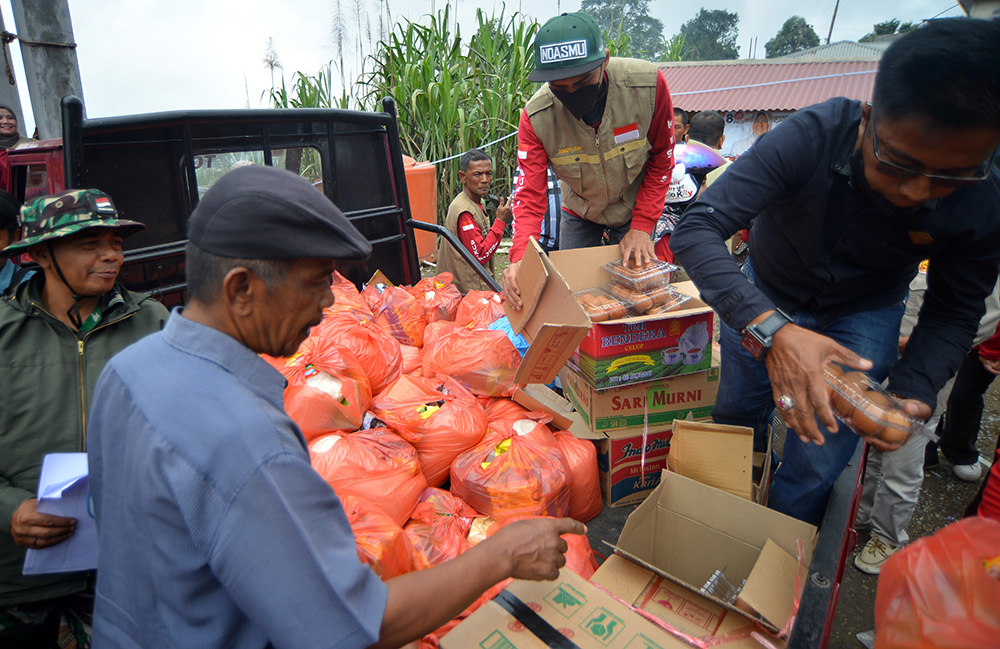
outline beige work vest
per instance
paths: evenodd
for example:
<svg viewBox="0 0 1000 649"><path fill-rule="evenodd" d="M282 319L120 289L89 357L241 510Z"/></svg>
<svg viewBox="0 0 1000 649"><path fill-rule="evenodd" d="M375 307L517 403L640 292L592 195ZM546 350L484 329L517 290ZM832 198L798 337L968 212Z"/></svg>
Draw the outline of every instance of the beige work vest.
<svg viewBox="0 0 1000 649"><path fill-rule="evenodd" d="M464 294L471 290L494 290L486 284L452 246L442 239L439 245L437 267L438 272L451 272L454 277L453 284ZM463 190L456 197L450 205L446 219L445 227L459 237L458 224L459 215L464 212L469 212L472 216L480 231L480 236L485 237L489 231L491 225L482 206L471 200ZM494 274L494 260L492 256L486 266L490 273Z"/></svg>
<svg viewBox="0 0 1000 649"><path fill-rule="evenodd" d="M551 92L547 84L543 85L526 104L526 111L534 131L541 141L560 183L563 206L579 216L593 222L615 227L629 224L651 145L647 136L655 107L656 95L657 66L649 62L623 58L611 58L607 66L608 94L603 118L597 130L574 117Z"/></svg>

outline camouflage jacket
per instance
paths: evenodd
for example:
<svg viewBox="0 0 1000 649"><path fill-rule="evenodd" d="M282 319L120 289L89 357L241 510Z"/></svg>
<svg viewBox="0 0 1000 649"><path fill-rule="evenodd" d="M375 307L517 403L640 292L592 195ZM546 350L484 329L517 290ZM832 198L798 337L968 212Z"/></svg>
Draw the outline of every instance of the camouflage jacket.
<svg viewBox="0 0 1000 649"><path fill-rule="evenodd" d="M166 308L148 296L132 293L116 284L117 297L104 306L102 322L81 337L42 307L40 292L46 278L37 273L32 279L21 284L14 293L0 301L0 382L4 402L0 410L0 606L47 599L79 591L86 587L85 576L81 573L26 577L21 574L25 551L14 543L10 533L10 518L20 504L36 495L43 455L54 452L79 452L85 450L87 408L99 374L108 360L119 351L148 334L160 330L168 315Z"/></svg>

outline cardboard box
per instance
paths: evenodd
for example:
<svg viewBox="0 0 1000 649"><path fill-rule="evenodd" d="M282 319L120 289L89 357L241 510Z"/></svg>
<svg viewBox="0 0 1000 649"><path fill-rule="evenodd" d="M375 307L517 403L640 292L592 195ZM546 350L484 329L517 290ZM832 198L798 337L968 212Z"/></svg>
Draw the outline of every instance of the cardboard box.
<svg viewBox="0 0 1000 649"><path fill-rule="evenodd" d="M635 563L723 608L753 620L774 634L785 625L791 613L797 582L800 590L811 561L816 537L816 527L669 471L663 471L659 487L627 518L615 551ZM728 582L738 587L746 580L739 592L740 609L736 604L700 591L713 576L719 570Z"/></svg>
<svg viewBox="0 0 1000 649"><path fill-rule="evenodd" d="M698 420L710 417L719 388L719 375L718 358L713 358L711 368L706 371L634 385L604 390L597 390L578 373L568 370L560 374L563 390L593 434L640 434L645 427L668 428L675 419L691 418Z"/></svg>
<svg viewBox="0 0 1000 649"><path fill-rule="evenodd" d="M617 555L612 555L606 560L592 577L591 582L611 592L636 609L644 611L685 636L695 639L694 646L717 646L723 649L760 649L762 645L750 637L751 631L763 635L774 647L783 647L785 643L774 635L766 634L755 625L749 623L746 618L719 605Z"/></svg>
<svg viewBox="0 0 1000 649"><path fill-rule="evenodd" d="M690 649L689 645L675 638L627 606L570 571L563 569L558 579L550 582L515 581L500 595L483 606L441 639L441 649L545 649L549 647L575 646L584 649Z"/></svg>
<svg viewBox="0 0 1000 649"><path fill-rule="evenodd" d="M551 382L576 350L584 342L583 351L601 362L603 370L595 370L595 380L607 380L609 386L649 380L667 372L688 373L708 369L711 361L712 310L697 298L697 290L691 282L677 284L678 290L694 297L680 308L665 315L643 316L592 324L572 293L606 284L611 277L600 266L621 257L617 245L552 252L551 257L545 255L536 242L532 241L521 262L518 279L523 305L519 312L504 306L515 333L523 333L530 342L514 380L520 384ZM682 337L688 345L687 353L662 354L662 350L677 346Z"/></svg>
<svg viewBox="0 0 1000 649"><path fill-rule="evenodd" d="M645 457L643 457L643 435L611 436L596 440L598 468L602 494L605 504L611 507L622 507L643 501L659 485L661 472L667 467L667 460L670 449L672 432L669 428L649 431L645 438Z"/></svg>

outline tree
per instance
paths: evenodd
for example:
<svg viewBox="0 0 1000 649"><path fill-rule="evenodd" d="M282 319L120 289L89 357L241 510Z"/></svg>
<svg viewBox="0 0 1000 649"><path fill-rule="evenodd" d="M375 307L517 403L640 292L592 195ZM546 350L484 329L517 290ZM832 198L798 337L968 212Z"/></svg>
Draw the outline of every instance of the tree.
<svg viewBox="0 0 1000 649"><path fill-rule="evenodd" d="M616 41L626 34L629 38L629 47L634 56L654 61L660 53L663 36L663 22L651 17L648 10L649 0L582 0L581 9L591 15L602 29L606 31Z"/></svg>
<svg viewBox="0 0 1000 649"><path fill-rule="evenodd" d="M873 25L873 31L860 38L858 42L870 42L875 40L878 36L882 36L905 33L917 27L913 22L900 23L898 19L893 18L889 20Z"/></svg>
<svg viewBox="0 0 1000 649"><path fill-rule="evenodd" d="M819 38L812 26L808 24L804 18L796 15L789 18L783 25L772 39L765 43L766 58L772 58L784 56L819 45Z"/></svg>
<svg viewBox="0 0 1000 649"><path fill-rule="evenodd" d="M682 25L680 30L692 52L691 60L719 60L736 59L739 55L737 44L739 14L722 10L707 10L702 7L696 16Z"/></svg>

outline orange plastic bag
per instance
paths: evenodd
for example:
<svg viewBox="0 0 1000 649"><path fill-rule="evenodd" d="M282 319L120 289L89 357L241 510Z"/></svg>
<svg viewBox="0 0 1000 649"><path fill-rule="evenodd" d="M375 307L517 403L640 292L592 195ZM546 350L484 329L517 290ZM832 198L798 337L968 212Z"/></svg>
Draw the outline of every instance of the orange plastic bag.
<svg viewBox="0 0 1000 649"><path fill-rule="evenodd" d="M377 312L381 304L383 291L388 287L394 286L380 270L377 270L364 286L360 294L365 301L373 315Z"/></svg>
<svg viewBox="0 0 1000 649"><path fill-rule="evenodd" d="M552 416L544 412L527 412L517 419L496 419L487 423L487 436L509 437L513 435L528 436L537 441L547 445L554 446L558 445L555 437L547 424L552 421Z"/></svg>
<svg viewBox="0 0 1000 649"><path fill-rule="evenodd" d="M452 376L478 396L511 396L516 388L514 377L522 358L504 332L484 329L470 330L444 321L429 325L425 344L422 371L423 376L428 378Z"/></svg>
<svg viewBox="0 0 1000 649"><path fill-rule="evenodd" d="M470 522L478 514L460 499L447 491L434 488L429 488L423 493L409 523L403 528L413 545L415 568L421 569L437 565L454 558L472 546L466 539Z"/></svg>
<svg viewBox="0 0 1000 649"><path fill-rule="evenodd" d="M337 313L349 313L359 320L374 321L374 316L370 307L352 282L348 280L338 272L334 270L331 290L334 296L334 304L324 310L324 315L331 315Z"/></svg>
<svg viewBox="0 0 1000 649"><path fill-rule="evenodd" d="M404 374L377 396L372 405L373 413L417 449L422 470L430 487L438 487L447 480L450 466L458 455L479 443L486 430L486 414L468 391L453 379L446 379L441 389L425 379Z"/></svg>
<svg viewBox="0 0 1000 649"><path fill-rule="evenodd" d="M387 385L399 377L402 372L402 360L400 344L389 332L370 321L358 320L348 312L325 316L318 326L314 328L311 335L325 339L331 343L349 349L356 357L369 380L373 394L378 394Z"/></svg>
<svg viewBox="0 0 1000 649"><path fill-rule="evenodd" d="M432 278L424 278L417 282L409 291L416 298L423 308L428 323L440 321L454 321L457 315L458 307L462 299L462 293L452 284L453 276L450 272L443 272Z"/></svg>
<svg viewBox="0 0 1000 649"><path fill-rule="evenodd" d="M578 438L568 431L556 431L555 437L572 477L569 512L569 516L584 523L601 513L603 506L597 463L597 451L593 442Z"/></svg>
<svg viewBox="0 0 1000 649"><path fill-rule="evenodd" d="M419 347L423 347L423 336L427 321L420 303L403 288L395 287L386 287L382 293L378 307L374 311L376 324L389 332L399 343Z"/></svg>
<svg viewBox="0 0 1000 649"><path fill-rule="evenodd" d="M427 482L421 471L416 450L407 442L387 428L375 428L346 435L332 434L318 437L309 444L311 463L314 468L339 495L348 494L362 497L381 507L401 526L406 523L427 487Z"/></svg>
<svg viewBox="0 0 1000 649"><path fill-rule="evenodd" d="M401 356L402 360L401 369L403 374L421 373L423 358L423 348L406 345L400 345Z"/></svg>
<svg viewBox="0 0 1000 649"><path fill-rule="evenodd" d="M929 537L918 539L891 556L880 570L875 606L875 646L881 649L995 647L1000 645L1000 522L974 516L953 523Z"/></svg>
<svg viewBox="0 0 1000 649"><path fill-rule="evenodd" d="M329 340L310 336L300 346L297 352L286 359L262 356L285 376L288 382L284 394L285 409L290 418L299 426L307 442L322 434L337 431L349 432L358 429L372 402L371 388L367 377L356 357L348 350L333 344Z"/></svg>
<svg viewBox="0 0 1000 649"><path fill-rule="evenodd" d="M472 329L486 329L494 322L505 315L503 308L503 298L502 294L489 291L470 290L459 304L455 322L460 326Z"/></svg>
<svg viewBox="0 0 1000 649"><path fill-rule="evenodd" d="M488 399L485 408L488 422L499 420L510 419L522 419L529 412L528 409L522 406L511 399L502 397Z"/></svg>
<svg viewBox="0 0 1000 649"><path fill-rule="evenodd" d="M571 479L558 444L538 440L535 436L513 434L509 436L488 435L481 443L457 457L451 467L451 491L481 513L496 517L508 517L522 515L547 515L559 517L566 516L569 508Z"/></svg>
<svg viewBox="0 0 1000 649"><path fill-rule="evenodd" d="M401 526L396 523L389 514L373 503L363 498L346 494L339 497L355 537L359 559L370 566L383 581L413 571L413 554L411 545Z"/></svg>

